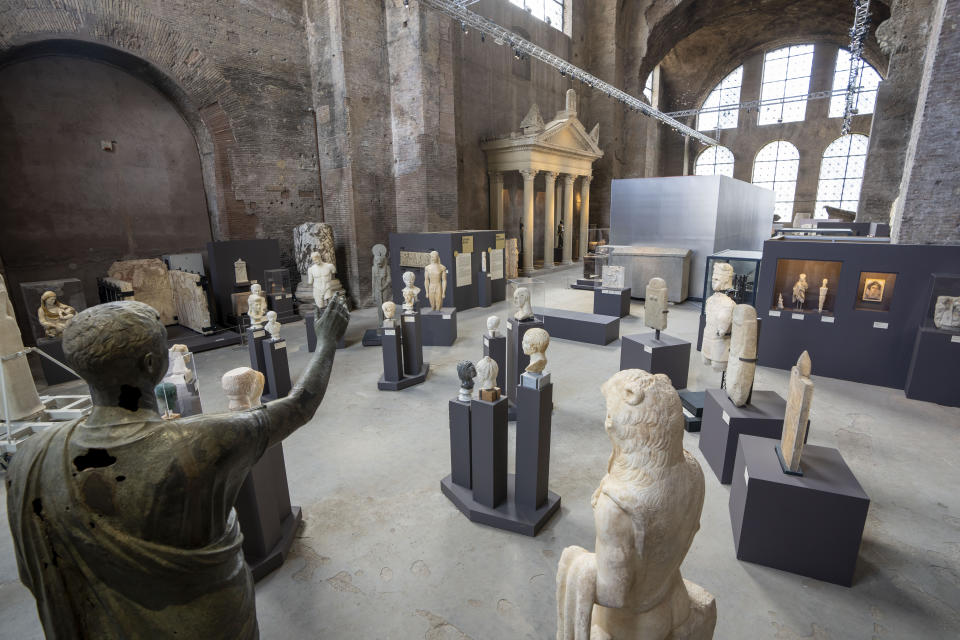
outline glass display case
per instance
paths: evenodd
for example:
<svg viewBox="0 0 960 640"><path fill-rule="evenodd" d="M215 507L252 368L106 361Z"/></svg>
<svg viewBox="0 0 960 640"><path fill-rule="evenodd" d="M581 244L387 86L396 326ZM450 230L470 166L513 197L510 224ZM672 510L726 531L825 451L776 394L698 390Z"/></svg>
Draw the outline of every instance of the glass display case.
<svg viewBox="0 0 960 640"><path fill-rule="evenodd" d="M922 323L922 327L929 327L953 334L960 334L960 274L953 274L940 273L932 274L931 278L928 308Z"/></svg>
<svg viewBox="0 0 960 640"><path fill-rule="evenodd" d="M584 256L583 263L583 278L589 280L595 280L599 282L602 278L603 268L610 263L610 256L613 248L605 244L596 246L594 250L589 252Z"/></svg>
<svg viewBox="0 0 960 640"><path fill-rule="evenodd" d="M712 275L715 263L726 263L732 265L734 272L732 283L732 288L724 292L738 304L744 303L756 307L756 288L759 280L762 251L735 250L728 249L707 256L704 275L703 296L704 300L713 294L712 283ZM706 320L705 311L705 305L701 305L697 349L701 349L704 328ZM643 283L643 292L647 284ZM634 293L634 297L641 297Z"/></svg>
<svg viewBox="0 0 960 640"><path fill-rule="evenodd" d="M834 261L778 259L773 294L773 299L769 301L769 310L786 310L796 313L812 313L827 316L833 316L836 308L836 294L842 268L842 262Z"/></svg>
<svg viewBox="0 0 960 640"><path fill-rule="evenodd" d="M888 312L891 307L897 275L896 273L875 272L861 271L854 306L855 310L862 310L880 312Z"/></svg>
<svg viewBox="0 0 960 640"><path fill-rule="evenodd" d="M155 389L158 402L158 409L163 417L167 418L197 415L203 412L200 399L199 384L195 360L192 353L188 351L184 345L175 345L168 350L168 369L162 381Z"/></svg>
<svg viewBox="0 0 960 640"><path fill-rule="evenodd" d="M602 266L601 288L605 290L621 290L625 288L625 267L621 266L607 264Z"/></svg>
<svg viewBox="0 0 960 640"><path fill-rule="evenodd" d="M284 294L292 294L290 272L285 269L269 269L264 272L263 292L265 295Z"/></svg>
<svg viewBox="0 0 960 640"><path fill-rule="evenodd" d="M522 311L524 303L529 302L531 310L537 318L541 319L545 305L546 285L544 280L526 277L521 277L514 279L508 280L506 293L507 299L511 306L510 317L514 317ZM527 293L516 293L523 290Z"/></svg>

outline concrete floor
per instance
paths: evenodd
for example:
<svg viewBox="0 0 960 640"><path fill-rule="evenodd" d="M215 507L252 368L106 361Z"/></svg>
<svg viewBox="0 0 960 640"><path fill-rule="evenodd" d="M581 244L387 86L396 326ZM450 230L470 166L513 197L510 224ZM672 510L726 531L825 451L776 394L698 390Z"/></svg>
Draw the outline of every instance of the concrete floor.
<svg viewBox="0 0 960 640"><path fill-rule="evenodd" d="M594 532L589 498L603 475L611 447L603 431L604 404L598 386L619 369L619 342L603 347L557 340L550 345L548 369L555 385L550 487L562 497L562 509L535 539L470 523L440 492L439 482L449 471L447 401L457 393L456 361L482 357L480 338L488 314L507 315L505 302L492 307L459 313L459 339L453 347L425 349L431 370L426 383L399 393L377 392L381 351L358 344L364 328L375 326L373 309L354 312L347 336L350 346L338 352L329 391L315 418L284 444L292 500L303 507L305 523L285 565L257 585L257 609L263 638L425 638L429 640L551 638L555 633L555 570L562 548L576 543L592 549ZM960 410L906 399L902 391L816 377L810 443L838 448L872 500L853 588L849 589L738 561L734 555L726 486L721 486L700 455L695 434L685 434L685 447L700 460L707 482L701 526L683 568L683 575L715 594L719 609L716 638L839 639L955 638L960 632L960 479ZM9 533L3 524L0 534L0 637L24 640L42 637L31 595L18 581ZM204 405L208 412L226 409L218 381L227 369L248 364L245 348L233 347L197 355ZM565 288L569 271L548 274L547 306L589 311L592 294ZM695 341L699 305L688 302L671 308L669 334ZM298 375L308 358L302 326L286 326L292 375ZM755 387L785 393L789 373L759 367ZM694 351L689 388L719 385L718 375L703 367ZM622 321L622 335L643 331L641 303L633 303L633 316Z"/></svg>

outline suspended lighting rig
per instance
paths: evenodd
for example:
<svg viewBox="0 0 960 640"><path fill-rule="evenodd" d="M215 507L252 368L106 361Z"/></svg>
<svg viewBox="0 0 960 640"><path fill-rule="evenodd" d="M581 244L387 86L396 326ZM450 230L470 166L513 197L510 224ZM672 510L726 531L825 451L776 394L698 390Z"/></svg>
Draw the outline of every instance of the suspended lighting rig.
<svg viewBox="0 0 960 640"><path fill-rule="evenodd" d="M635 97L621 90L495 23L465 8L479 0L420 0L421 4L428 6L460 22L462 30L467 31L469 27L481 33L481 37L486 36L492 37L497 45L509 44L517 59L534 58L558 70L562 75L574 79L644 115L655 119L676 132L697 140L703 144L710 146L719 144L716 140L682 123ZM408 6L408 0L403 3Z"/></svg>
<svg viewBox="0 0 960 640"><path fill-rule="evenodd" d="M865 42L869 32L870 14L869 8L871 0L854 0L854 6L855 10L854 23L850 30L851 43L850 48L850 69L845 100L845 106L841 134L846 135L850 133L852 126L852 119L856 112L855 103L859 88L858 83L862 56Z"/></svg>

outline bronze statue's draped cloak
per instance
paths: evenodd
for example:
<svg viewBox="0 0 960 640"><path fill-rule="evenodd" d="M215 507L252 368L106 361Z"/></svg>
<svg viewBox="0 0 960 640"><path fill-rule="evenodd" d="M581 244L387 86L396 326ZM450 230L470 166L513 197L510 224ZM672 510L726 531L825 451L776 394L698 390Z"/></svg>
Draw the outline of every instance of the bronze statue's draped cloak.
<svg viewBox="0 0 960 640"><path fill-rule="evenodd" d="M181 476L168 484L189 487L201 482L211 453L222 462L219 480L177 497L176 505L163 499L165 480L146 485L133 494L134 504L118 499L118 509L141 508L147 532L161 518L187 539L201 540L211 521L228 513L222 535L192 548L154 542L116 528L92 495L78 483L90 480L92 470L122 483L117 473L136 473L136 468L119 464L113 468L80 470L76 463L77 445L70 445L80 421L74 421L32 437L17 452L7 476L8 508L21 581L33 592L48 640L87 639L191 638L245 640L258 638L252 579L241 550L242 536L231 506L247 468L263 453L265 438L252 460L238 459L227 450L211 451L211 439L190 423L171 429L162 423L145 423L134 439L109 448L108 456L142 465L146 476L152 462L157 472ZM258 437L259 416L237 429L237 437ZM195 514L205 513L214 510L205 524ZM151 447L153 458L139 454ZM168 445L157 450L158 441ZM179 507L181 522L175 522Z"/></svg>

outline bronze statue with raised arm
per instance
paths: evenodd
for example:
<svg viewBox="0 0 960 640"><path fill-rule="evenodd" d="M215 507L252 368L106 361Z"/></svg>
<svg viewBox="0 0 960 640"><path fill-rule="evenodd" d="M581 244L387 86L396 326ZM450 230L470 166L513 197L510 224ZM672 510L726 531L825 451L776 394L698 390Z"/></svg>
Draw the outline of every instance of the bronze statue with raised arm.
<svg viewBox="0 0 960 640"><path fill-rule="evenodd" d="M316 324L318 347L304 374L287 397L244 411L162 421L153 389L167 371L167 333L153 307L137 302L113 302L81 311L64 330L63 346L68 363L88 382L94 406L90 415L35 435L17 451L7 475L8 512L21 580L33 592L47 639L194 638L253 639L258 637L253 582L242 553L242 539L233 505L242 482L264 451L309 421L321 403L330 378L336 346L350 319L341 301L334 298Z"/></svg>

